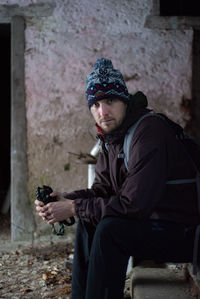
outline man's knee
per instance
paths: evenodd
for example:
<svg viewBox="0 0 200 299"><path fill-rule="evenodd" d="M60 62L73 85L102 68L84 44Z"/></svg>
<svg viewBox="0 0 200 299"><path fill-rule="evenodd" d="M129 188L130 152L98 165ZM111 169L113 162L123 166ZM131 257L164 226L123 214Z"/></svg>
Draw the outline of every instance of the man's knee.
<svg viewBox="0 0 200 299"><path fill-rule="evenodd" d="M95 234L95 238L98 240L107 240L108 242L112 241L113 237L117 234L115 232L117 229L119 220L115 217L105 217L107 218L102 219L97 226Z"/></svg>

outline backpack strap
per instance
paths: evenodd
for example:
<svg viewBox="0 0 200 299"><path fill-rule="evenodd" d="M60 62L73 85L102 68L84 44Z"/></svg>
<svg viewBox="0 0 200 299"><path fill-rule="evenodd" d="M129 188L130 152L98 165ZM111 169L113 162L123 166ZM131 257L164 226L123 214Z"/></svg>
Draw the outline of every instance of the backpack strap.
<svg viewBox="0 0 200 299"><path fill-rule="evenodd" d="M158 114L150 112L140 117L128 130L125 136L124 141L123 149L124 155L124 161L127 171L128 169L129 153L130 149L130 145L134 136L136 130L138 126L141 122L141 121L147 117L154 116L155 116L165 121L165 117L160 114Z"/></svg>
<svg viewBox="0 0 200 299"><path fill-rule="evenodd" d="M125 136L124 141L123 147L124 157L124 161L127 171L128 169L128 164L129 158L130 146L136 130L138 126L144 118L148 117L153 115L153 113L147 113L138 119L128 130Z"/></svg>

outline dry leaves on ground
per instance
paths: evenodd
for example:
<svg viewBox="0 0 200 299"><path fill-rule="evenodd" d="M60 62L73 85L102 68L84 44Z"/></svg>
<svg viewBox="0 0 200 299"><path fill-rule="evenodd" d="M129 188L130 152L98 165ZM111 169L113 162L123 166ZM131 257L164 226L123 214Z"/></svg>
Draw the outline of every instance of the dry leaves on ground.
<svg viewBox="0 0 200 299"><path fill-rule="evenodd" d="M42 247L18 249L13 251L3 252L0 253L0 298L10 298L14 299L23 298L23 299L30 298L59 298L61 299L70 296L71 288L71 262L73 254L73 249L71 245L63 243L56 243L58 244L47 245Z"/></svg>

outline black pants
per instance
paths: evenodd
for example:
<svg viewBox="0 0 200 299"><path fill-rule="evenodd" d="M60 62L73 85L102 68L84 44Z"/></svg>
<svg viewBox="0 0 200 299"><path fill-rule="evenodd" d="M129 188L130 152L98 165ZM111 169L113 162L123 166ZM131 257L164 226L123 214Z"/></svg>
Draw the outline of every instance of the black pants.
<svg viewBox="0 0 200 299"><path fill-rule="evenodd" d="M159 262L191 262L193 253L194 233L195 230L184 225L166 221L142 220L135 220L109 217L102 220L96 228L89 224L80 220L77 227L74 259L72 277L72 299L122 299L128 261L130 256L140 260L152 259Z"/></svg>

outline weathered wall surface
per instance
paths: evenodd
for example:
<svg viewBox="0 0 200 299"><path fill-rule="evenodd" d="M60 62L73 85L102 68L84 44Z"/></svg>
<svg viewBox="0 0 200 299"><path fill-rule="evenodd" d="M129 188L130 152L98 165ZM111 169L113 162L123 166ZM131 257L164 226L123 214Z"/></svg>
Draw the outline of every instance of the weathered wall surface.
<svg viewBox="0 0 200 299"><path fill-rule="evenodd" d="M2 3L11 4L27 5L33 3L56 3L53 15L49 17L38 17L26 18L26 46L25 51L26 93L28 137L29 189L31 196L36 185L49 184L57 190L64 191L87 187L87 166L74 163L74 156L68 153L89 152L95 141L90 135L95 135L93 121L89 115L84 94L85 86L85 76L92 71L92 67L97 58L106 57L112 60L114 66L121 70L126 80L130 93L141 89L148 96L150 107L162 112L184 124L186 123L189 117L181 108L183 99L191 99L191 58L192 30L183 31L151 30L144 27L144 23L152 8L152 3L148 0L128 0L124 1L114 0L83 0L30 1L25 0L15 1L2 1ZM70 164L70 169L66 172L63 165Z"/></svg>

